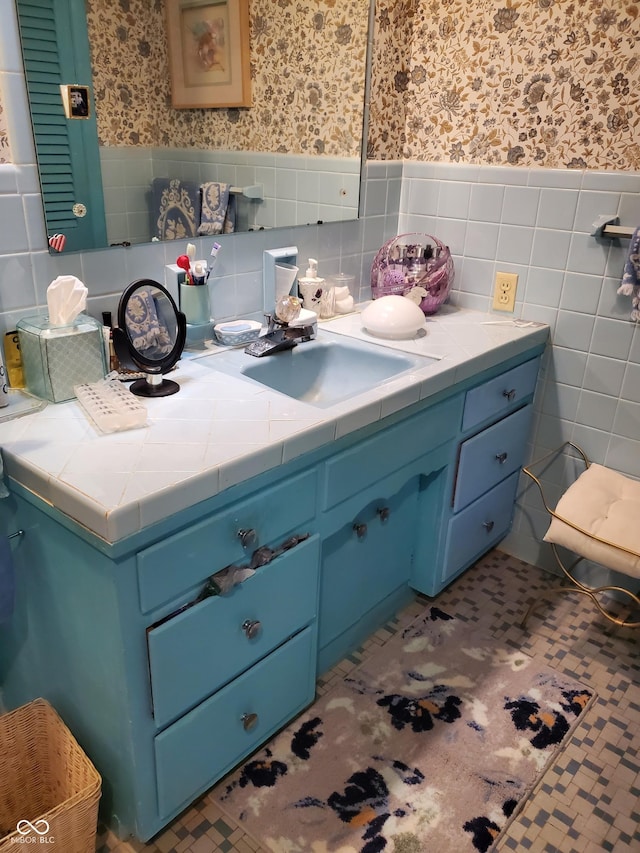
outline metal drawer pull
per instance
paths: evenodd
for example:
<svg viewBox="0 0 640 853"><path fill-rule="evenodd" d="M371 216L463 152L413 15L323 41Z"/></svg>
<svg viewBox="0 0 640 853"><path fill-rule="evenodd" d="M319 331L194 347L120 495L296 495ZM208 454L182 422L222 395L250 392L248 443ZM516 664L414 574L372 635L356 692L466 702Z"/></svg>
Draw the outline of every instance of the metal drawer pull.
<svg viewBox="0 0 640 853"><path fill-rule="evenodd" d="M379 517L381 522L386 522L390 515L390 511L389 507L382 507L377 509L377 513Z"/></svg>
<svg viewBox="0 0 640 853"><path fill-rule="evenodd" d="M257 533L255 529L250 528L250 529L239 529L237 535L240 540L243 547L245 549L256 544L257 540Z"/></svg>
<svg viewBox="0 0 640 853"><path fill-rule="evenodd" d="M504 464L508 457L508 456L507 452L502 452L495 455L495 458L500 464Z"/></svg>
<svg viewBox="0 0 640 853"><path fill-rule="evenodd" d="M261 622L257 620L245 620L241 626L247 638L251 639L255 638L258 634L261 628Z"/></svg>
<svg viewBox="0 0 640 853"><path fill-rule="evenodd" d="M505 390L502 392L504 397L510 402L515 398L516 393L516 389L512 389L508 390Z"/></svg>
<svg viewBox="0 0 640 853"><path fill-rule="evenodd" d="M353 529L356 533L358 538L363 539L367 532L367 527L366 523L354 523Z"/></svg>
<svg viewBox="0 0 640 853"><path fill-rule="evenodd" d="M494 521L485 521L482 526L486 529L487 532L491 532L494 526Z"/></svg>
<svg viewBox="0 0 640 853"><path fill-rule="evenodd" d="M243 725L244 731L250 731L255 728L258 722L258 715L254 713L244 713L240 719Z"/></svg>

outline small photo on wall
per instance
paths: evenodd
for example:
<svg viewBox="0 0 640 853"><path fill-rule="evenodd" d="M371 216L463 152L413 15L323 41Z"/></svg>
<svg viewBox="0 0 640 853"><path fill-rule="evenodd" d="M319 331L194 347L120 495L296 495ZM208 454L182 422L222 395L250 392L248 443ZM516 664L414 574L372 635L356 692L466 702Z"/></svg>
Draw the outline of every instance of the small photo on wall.
<svg viewBox="0 0 640 853"><path fill-rule="evenodd" d="M60 87L65 114L68 119L88 119L90 116L90 89L88 86L76 85L61 85Z"/></svg>

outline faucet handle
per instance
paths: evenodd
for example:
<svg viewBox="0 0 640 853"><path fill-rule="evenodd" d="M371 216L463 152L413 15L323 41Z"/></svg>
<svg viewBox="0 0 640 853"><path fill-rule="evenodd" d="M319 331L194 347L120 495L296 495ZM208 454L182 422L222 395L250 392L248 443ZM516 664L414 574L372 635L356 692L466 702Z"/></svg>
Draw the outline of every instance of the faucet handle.
<svg viewBox="0 0 640 853"><path fill-rule="evenodd" d="M287 324L294 320L299 316L302 306L302 304L297 297L291 295L287 295L282 297L276 302L275 309L276 318L283 324Z"/></svg>

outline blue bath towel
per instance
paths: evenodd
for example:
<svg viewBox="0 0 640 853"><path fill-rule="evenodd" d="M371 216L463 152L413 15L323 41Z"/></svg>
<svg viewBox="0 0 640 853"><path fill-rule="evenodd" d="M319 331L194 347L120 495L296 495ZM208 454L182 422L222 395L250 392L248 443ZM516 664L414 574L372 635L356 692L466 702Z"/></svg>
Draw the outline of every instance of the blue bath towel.
<svg viewBox="0 0 640 853"><path fill-rule="evenodd" d="M173 240L196 236L200 219L200 194L198 186L195 182L184 181L174 178L155 178L152 184L152 198L156 236L161 240Z"/></svg>
<svg viewBox="0 0 640 853"><path fill-rule="evenodd" d="M230 193L230 184L217 182L206 182L201 185L201 219L197 234L207 236L225 233L232 233L235 229L235 199Z"/></svg>
<svg viewBox="0 0 640 853"><path fill-rule="evenodd" d="M623 273L621 284L618 289L618 294L632 297L632 303L631 320L636 322L640 321L640 226L635 229L631 239L628 254Z"/></svg>
<svg viewBox="0 0 640 853"><path fill-rule="evenodd" d="M9 540L5 535L0 538L0 624L8 620L13 613L15 601L15 579L12 554Z"/></svg>

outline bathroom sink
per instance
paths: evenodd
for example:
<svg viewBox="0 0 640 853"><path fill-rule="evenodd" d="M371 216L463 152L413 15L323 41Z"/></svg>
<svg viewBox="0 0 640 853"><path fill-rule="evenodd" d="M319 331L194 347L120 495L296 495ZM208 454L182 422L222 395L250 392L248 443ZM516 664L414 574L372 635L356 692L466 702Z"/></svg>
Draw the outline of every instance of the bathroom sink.
<svg viewBox="0 0 640 853"><path fill-rule="evenodd" d="M200 360L200 363L208 362L207 366L228 373L233 364L234 372L292 398L322 407L326 407L371 389L390 379L438 360L427 356L408 355L366 343L324 338L298 344L295 348L260 358L255 358L240 351Z"/></svg>

